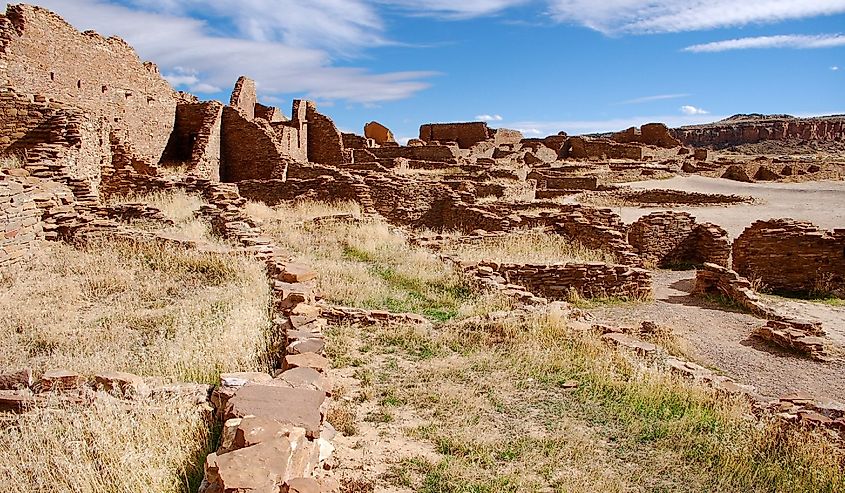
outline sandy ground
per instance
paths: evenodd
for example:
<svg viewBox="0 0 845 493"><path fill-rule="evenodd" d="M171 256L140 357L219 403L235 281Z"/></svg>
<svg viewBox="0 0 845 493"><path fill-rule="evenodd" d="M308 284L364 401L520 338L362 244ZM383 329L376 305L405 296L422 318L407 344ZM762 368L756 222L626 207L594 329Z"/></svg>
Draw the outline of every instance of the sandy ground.
<svg viewBox="0 0 845 493"><path fill-rule="evenodd" d="M718 370L742 383L754 385L764 395L775 397L791 391L805 391L819 399L828 398L841 402L845 401L845 360L842 356L845 345L845 308L835 308L819 304L778 299L776 303L801 316L822 320L838 356L829 362L818 362L778 350L750 336L753 329L763 324L763 321L749 314L731 311L722 306L688 295L694 284L695 271L654 271L655 300L648 303L601 308L590 311L601 321L634 326L647 319L664 326L671 327L692 359L701 364Z"/></svg>
<svg viewBox="0 0 845 493"><path fill-rule="evenodd" d="M743 183L730 180L692 175L662 180L643 181L624 184L636 189L668 189L706 193L733 194L755 197L758 203L749 205L694 207L678 207L671 210L688 211L700 222L712 222L724 228L733 239L756 220L787 217L809 221L824 229L845 228L845 182L769 183ZM620 213L624 221L629 224L652 212L667 209L663 208L614 207L614 211Z"/></svg>

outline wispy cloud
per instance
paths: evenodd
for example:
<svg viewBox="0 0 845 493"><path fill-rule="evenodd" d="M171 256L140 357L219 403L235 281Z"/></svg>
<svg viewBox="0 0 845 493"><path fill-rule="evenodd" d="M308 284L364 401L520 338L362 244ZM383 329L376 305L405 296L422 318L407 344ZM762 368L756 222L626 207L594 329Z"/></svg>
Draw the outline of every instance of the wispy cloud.
<svg viewBox="0 0 845 493"><path fill-rule="evenodd" d="M491 115L487 114L483 114L481 115L477 115L476 114L475 119L479 121L492 122L498 122L503 120L502 116L498 114Z"/></svg>
<svg viewBox="0 0 845 493"><path fill-rule="evenodd" d="M681 112L686 115L704 115L709 114L709 111L690 105L685 105L680 107Z"/></svg>
<svg viewBox="0 0 845 493"><path fill-rule="evenodd" d="M604 0L600 3L593 0L549 0L551 15L560 22L576 23L606 33L647 33L691 31L740 26L757 23L769 23L843 13L845 9L845 0L653 0L646 2L639 0Z"/></svg>
<svg viewBox="0 0 845 493"><path fill-rule="evenodd" d="M691 96L685 93L683 94L666 94L641 97L619 102L618 104L622 105L641 104L658 101L665 100L678 99Z"/></svg>
<svg viewBox="0 0 845 493"><path fill-rule="evenodd" d="M831 66L830 69L832 71L839 71L840 69L840 67L835 65L833 66Z"/></svg>
<svg viewBox="0 0 845 493"><path fill-rule="evenodd" d="M314 2L301 2L294 0L251 0L232 8L231 3L220 0L189 0L185 2L172 0L128 0L131 6L120 5L103 0L39 0L39 4L55 11L79 29L94 29L105 35L119 35L135 47L143 59L154 60L177 88L212 93L216 88L230 88L239 75L248 75L256 80L263 95L294 94L321 100L339 100L367 104L406 98L430 86L425 79L437 74L425 71L374 73L364 68L334 65L334 45L359 46L382 42L379 21L369 18L370 8L361 0L318 0ZM213 30L210 21L193 17L200 7L208 7L205 17L224 16L231 10L229 32L224 32L215 21ZM282 10L279 3L292 8ZM313 10L322 6L326 11Z"/></svg>
<svg viewBox="0 0 845 493"><path fill-rule="evenodd" d="M695 45L687 47L682 51L699 53L706 52L718 52L734 50L776 48L811 49L845 46L845 35L837 34L821 34L819 35L783 35L740 38Z"/></svg>
<svg viewBox="0 0 845 493"><path fill-rule="evenodd" d="M439 17L449 19L463 19L497 14L509 8L531 2L533 0L464 0L460 1L448 0L430 0L421 2L417 0L375 0L379 3L399 8L414 15Z"/></svg>

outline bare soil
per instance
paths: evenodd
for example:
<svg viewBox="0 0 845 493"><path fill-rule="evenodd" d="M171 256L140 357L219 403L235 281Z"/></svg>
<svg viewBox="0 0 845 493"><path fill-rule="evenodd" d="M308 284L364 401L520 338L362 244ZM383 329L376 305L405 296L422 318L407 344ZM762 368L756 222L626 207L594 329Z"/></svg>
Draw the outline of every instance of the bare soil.
<svg viewBox="0 0 845 493"><path fill-rule="evenodd" d="M655 180L627 183L633 189L666 189L705 193L751 196L755 198L755 203L730 206L690 206L672 207L673 210L690 212L700 222L712 222L724 228L732 238L736 238L741 232L755 221L776 218L790 218L809 221L824 229L845 228L845 182L765 183L743 183L725 179L704 177L693 175L661 180ZM652 212L668 209L665 207L628 207L614 207L626 223L631 223Z"/></svg>
<svg viewBox="0 0 845 493"><path fill-rule="evenodd" d="M845 345L845 308L828 306L824 304L780 299L775 302L797 315L821 320L834 346L835 358L829 362L818 362L771 346L751 336L752 330L765 322L752 315L689 294L694 284L695 271L654 271L655 296L652 302L601 307L589 311L600 321L623 325L637 325L646 319L671 328L686 350L688 356L697 362L734 378L739 382L754 385L761 394L774 397L795 391L807 392L819 399L828 398L839 401L845 400L845 361L842 356Z"/></svg>

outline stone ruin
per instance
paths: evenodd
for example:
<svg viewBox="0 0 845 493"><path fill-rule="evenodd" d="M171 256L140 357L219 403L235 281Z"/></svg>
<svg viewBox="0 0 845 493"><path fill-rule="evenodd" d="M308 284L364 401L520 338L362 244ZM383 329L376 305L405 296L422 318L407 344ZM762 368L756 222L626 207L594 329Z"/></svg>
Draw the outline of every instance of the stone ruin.
<svg viewBox="0 0 845 493"><path fill-rule="evenodd" d="M756 221L733 242L733 267L741 276L759 280L770 290L796 293L845 293L845 229L836 229L832 231L822 231L810 223L788 219L778 219L767 221Z"/></svg>
<svg viewBox="0 0 845 493"><path fill-rule="evenodd" d="M207 458L204 492L257 490L304 482L320 491L314 474L329 463L333 430L324 417L331 393L323 332L327 319L413 323L413 317L321 305L314 280L319 273L288 261L242 209L248 199L272 205L301 199L355 201L366 214L379 215L396 226L459 232L466 237L481 237L537 227L615 256L616 263L520 264L482 262L472 266L447 258L484 285L529 304L564 299L573 291L584 297L648 298L652 277L643 265L706 264L699 272L701 292L719 291L763 311L738 275L757 277L774 289L814 290L821 284L835 291L842 291L845 231L821 232L810 225L784 220L756 223L731 245L723 229L683 213L653 213L628 226L610 209L551 201L571 191L602 190L606 185L594 173L601 161L613 160L611 171L655 172L644 160L644 151L689 143L658 123L604 137L556 135L526 140L518 131L489 128L485 122L424 124L418 138L401 147L388 128L374 121L365 126L363 136L341 132L329 117L318 112L314 102L293 100L290 116L259 102L254 81L242 76L235 84L228 105L173 91L152 63L142 62L123 40L79 32L57 16L41 8L17 4L0 17L0 153L21 158L20 168L0 171L0 269L25 261L42 240L83 241L87 238L160 242L198 248L182 240L133 229L127 224L138 217L162 221L161 212L142 204L106 205L109 197L177 189L204 197L210 204L199 212L217 234L237 244L237 250L263 261L273 290L274 330L281 338L275 374L222 374L219 387L198 390L224 423L222 446ZM812 347L822 332L782 317L759 331L768 339L793 348ZM43 396L16 393L0 395L0 407L21 411L43 401ZM80 376L60 373L41 376L48 389L56 380L77 386L95 384ZM685 166L707 166L706 149L682 154ZM527 187L536 194L533 200L497 200ZM403 174L400 170L439 171L445 175ZM138 383L136 377L123 375L121 381ZM732 253L735 274L726 270ZM30 374L24 387L35 388ZM805 351L823 356L822 348Z"/></svg>

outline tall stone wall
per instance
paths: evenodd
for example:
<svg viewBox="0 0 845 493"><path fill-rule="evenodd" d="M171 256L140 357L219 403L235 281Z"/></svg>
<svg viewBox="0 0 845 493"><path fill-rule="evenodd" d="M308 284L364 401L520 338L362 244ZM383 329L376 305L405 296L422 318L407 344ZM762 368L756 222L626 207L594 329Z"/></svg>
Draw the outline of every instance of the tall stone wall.
<svg viewBox="0 0 845 493"><path fill-rule="evenodd" d="M197 176L219 181L220 173L221 134L223 105L215 101L199 103L180 103L177 107L175 127L161 160L161 165L176 164L186 164L188 172Z"/></svg>
<svg viewBox="0 0 845 493"><path fill-rule="evenodd" d="M233 182L250 179L258 179L285 178L287 168L290 158L282 146L277 145L274 132L270 124L263 120L248 120L238 109L228 106L223 109L222 115L221 162L220 178L224 181Z"/></svg>
<svg viewBox="0 0 845 493"><path fill-rule="evenodd" d="M730 255L730 244L726 231L710 223L698 224L693 216L685 212L660 211L644 216L630 226L628 233L628 241L644 261L651 262L660 267L669 267L678 265L711 263L727 267Z"/></svg>
<svg viewBox="0 0 845 493"><path fill-rule="evenodd" d="M5 84L14 87L22 94L36 94L77 107L90 114L92 118L101 117L117 132L133 143L140 155L157 162L165 148L174 125L176 108L175 92L161 76L154 64L141 61L133 49L120 38L105 38L93 32L81 33L58 16L42 8L25 5L16 5L7 7L6 15L0 17L0 76Z"/></svg>
<svg viewBox="0 0 845 493"><path fill-rule="evenodd" d="M351 154L347 155L344 151L342 135L331 119L319 113L314 103L309 101L306 105L306 114L308 138L308 160L316 163L332 165L340 165L351 161Z"/></svg>
<svg viewBox="0 0 845 493"><path fill-rule="evenodd" d="M647 145L669 148L677 147L681 146L681 142L674 138L665 124L661 123L650 123L643 125L640 129L632 127L622 132L615 133L611 137L612 140L622 143L641 143Z"/></svg>
<svg viewBox="0 0 845 493"><path fill-rule="evenodd" d="M760 280L767 288L777 291L804 293L818 291L845 294L845 229L836 229L832 231L821 231L812 223L788 219L774 219L766 221L757 221L748 228L733 242L733 269L743 277Z"/></svg>
<svg viewBox="0 0 845 493"><path fill-rule="evenodd" d="M236 83L230 98L230 106L240 111L247 120L253 120L256 115L255 111L257 102L256 86L254 81L244 76L240 76Z"/></svg>

